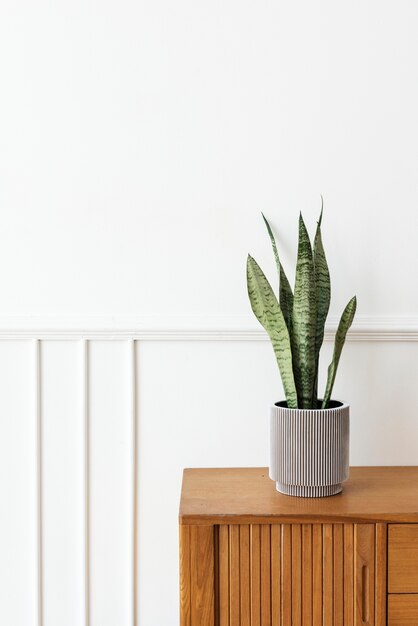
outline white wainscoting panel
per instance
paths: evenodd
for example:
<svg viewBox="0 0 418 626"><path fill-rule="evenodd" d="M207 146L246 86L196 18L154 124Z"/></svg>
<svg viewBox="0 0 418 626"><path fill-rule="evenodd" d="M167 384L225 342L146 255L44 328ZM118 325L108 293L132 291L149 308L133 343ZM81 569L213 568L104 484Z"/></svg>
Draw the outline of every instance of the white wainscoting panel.
<svg viewBox="0 0 418 626"><path fill-rule="evenodd" d="M37 433L35 343L30 341L17 341L13 342L2 342L0 348L0 531L0 624L18 626L38 626L38 519L37 496Z"/></svg>
<svg viewBox="0 0 418 626"><path fill-rule="evenodd" d="M90 535L90 626L133 626L133 589L132 576L133 568L132 521L133 517L132 488L132 347L130 341L90 341L88 347L88 370L89 396L88 407L89 429Z"/></svg>
<svg viewBox="0 0 418 626"><path fill-rule="evenodd" d="M82 352L80 342L45 341L40 343L40 385L42 476L42 557L43 579L43 626L84 626L86 606L85 583L85 532L84 515L85 510L83 381L80 375Z"/></svg>
<svg viewBox="0 0 418 626"><path fill-rule="evenodd" d="M183 467L199 466L251 466L268 464L268 405L283 395L271 346L263 338L204 335L201 340L182 331L177 341L173 332L167 339L148 336L134 341L128 334L101 331L91 336L71 330L39 340L42 332L0 340L0 624L10 626L178 626L178 505ZM418 341L395 341L388 331L387 340L349 341L343 353L334 395L351 404L351 464L418 464ZM320 381L322 387L333 344L324 343Z"/></svg>

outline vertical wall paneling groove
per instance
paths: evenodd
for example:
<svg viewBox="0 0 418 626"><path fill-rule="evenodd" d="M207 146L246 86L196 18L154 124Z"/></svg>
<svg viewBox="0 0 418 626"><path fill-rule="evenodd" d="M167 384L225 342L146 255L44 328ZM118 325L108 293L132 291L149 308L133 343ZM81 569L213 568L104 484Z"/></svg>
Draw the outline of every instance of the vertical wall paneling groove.
<svg viewBox="0 0 418 626"><path fill-rule="evenodd" d="M137 601L138 597L138 436L137 413L137 378L136 355L136 340L129 340L130 368L131 372L130 375L131 387L130 391L131 401L132 427L132 626L138 626L138 605Z"/></svg>
<svg viewBox="0 0 418 626"><path fill-rule="evenodd" d="M34 365L35 387L35 408L36 430L37 437L36 442L36 470L37 492L37 578L37 614L38 626L43 626L43 494L42 489L43 485L42 450L43 452L42 439L42 410L41 387L41 341L37 339L33 342L34 348Z"/></svg>
<svg viewBox="0 0 418 626"><path fill-rule="evenodd" d="M84 586L85 620L85 626L90 626L90 431L89 408L89 341L85 339L81 341L82 355L82 366L81 370L82 376L82 395L83 411L84 433L84 560L85 564L84 571Z"/></svg>

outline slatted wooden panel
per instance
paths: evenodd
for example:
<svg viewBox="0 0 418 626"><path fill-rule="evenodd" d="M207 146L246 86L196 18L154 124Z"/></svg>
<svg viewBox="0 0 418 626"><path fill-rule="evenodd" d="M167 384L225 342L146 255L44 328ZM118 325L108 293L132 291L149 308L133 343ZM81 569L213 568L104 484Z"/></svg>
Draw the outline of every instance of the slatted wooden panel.
<svg viewBox="0 0 418 626"><path fill-rule="evenodd" d="M385 613L383 600L385 571L380 575L380 562L385 552L385 526L379 526L378 545L376 549L376 529L374 524L279 524L275 525L232 525L219 527L217 550L219 562L216 605L219 610L219 626L383 626L385 622ZM375 583L376 563L379 563L379 577Z"/></svg>

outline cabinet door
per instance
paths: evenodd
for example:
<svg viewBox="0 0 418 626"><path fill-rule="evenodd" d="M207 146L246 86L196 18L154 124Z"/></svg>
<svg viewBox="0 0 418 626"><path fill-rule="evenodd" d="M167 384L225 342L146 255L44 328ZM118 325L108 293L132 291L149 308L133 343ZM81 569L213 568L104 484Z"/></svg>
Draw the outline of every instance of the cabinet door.
<svg viewBox="0 0 418 626"><path fill-rule="evenodd" d="M364 524L277 524L271 525L227 525L219 527L218 556L218 626L386 626L386 529L384 525Z"/></svg>
<svg viewBox="0 0 418 626"><path fill-rule="evenodd" d="M418 594L418 524L390 524L388 528L388 589L389 593L401 593Z"/></svg>
<svg viewBox="0 0 418 626"><path fill-rule="evenodd" d="M418 524L389 524L388 531L388 621L389 626L416 626L418 622Z"/></svg>

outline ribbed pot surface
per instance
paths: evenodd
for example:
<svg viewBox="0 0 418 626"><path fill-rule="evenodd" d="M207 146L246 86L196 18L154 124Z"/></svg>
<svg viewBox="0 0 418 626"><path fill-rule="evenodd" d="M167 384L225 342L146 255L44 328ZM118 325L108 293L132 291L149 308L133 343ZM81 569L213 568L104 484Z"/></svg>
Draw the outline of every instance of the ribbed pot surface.
<svg viewBox="0 0 418 626"><path fill-rule="evenodd" d="M348 478L349 464L349 406L342 403L332 408L315 410L309 409L289 409L279 403L271 408L270 461L270 478L276 482L277 490L285 494L304 497L318 497L334 495L342 491L342 482Z"/></svg>

